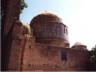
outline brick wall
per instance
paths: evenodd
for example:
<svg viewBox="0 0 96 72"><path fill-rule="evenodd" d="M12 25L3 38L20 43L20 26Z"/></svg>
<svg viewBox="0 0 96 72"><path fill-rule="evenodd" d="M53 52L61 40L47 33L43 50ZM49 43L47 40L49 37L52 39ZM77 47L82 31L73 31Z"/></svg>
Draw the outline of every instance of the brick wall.
<svg viewBox="0 0 96 72"><path fill-rule="evenodd" d="M20 5L21 1L20 3L21 0L2 0L2 26L1 24L2 28L2 35L1 33L2 37L2 44L1 51L2 51L1 58L2 56L1 60L2 58L1 62L2 60L1 65L2 65L1 70L5 70L4 71L8 69L9 60L10 56L10 53L12 41L12 37L13 27L16 20L19 19L20 11Z"/></svg>
<svg viewBox="0 0 96 72"><path fill-rule="evenodd" d="M80 70L84 70L82 71L86 70L86 64L88 61L88 51L79 50L67 48L59 47L54 46L46 44L34 43L36 42L32 41L32 37L31 39L29 38L26 43L23 58L22 70L30 70L28 71L35 70L52 70L50 71L54 70L52 71L57 70L57 71L62 70L66 70L64 71L69 70L69 71L71 70L75 71ZM61 61L61 51L64 51L67 55L67 60Z"/></svg>
<svg viewBox="0 0 96 72"><path fill-rule="evenodd" d="M8 65L8 70L20 70L21 62L21 55L23 47L22 47L26 41L25 40L26 38L24 34L23 36L24 29L23 24L18 20L17 20L14 25L12 35L12 42L10 51L10 55Z"/></svg>
<svg viewBox="0 0 96 72"><path fill-rule="evenodd" d="M53 46L49 44L36 43L35 40L35 38L33 37L27 36L23 36L23 37L21 41L20 43L20 41L16 39L17 40L13 40L11 52L11 54L9 66L9 70L25 70L23 71L29 70L27 71L36 70L41 70L54 71L58 70L57 71L63 70L64 71L70 71L74 70L72 71L84 70L82 71L86 70L86 64L88 61L88 51L80 50L79 50L68 48ZM61 51L65 52L67 56L67 60L63 60L62 62L61 58Z"/></svg>

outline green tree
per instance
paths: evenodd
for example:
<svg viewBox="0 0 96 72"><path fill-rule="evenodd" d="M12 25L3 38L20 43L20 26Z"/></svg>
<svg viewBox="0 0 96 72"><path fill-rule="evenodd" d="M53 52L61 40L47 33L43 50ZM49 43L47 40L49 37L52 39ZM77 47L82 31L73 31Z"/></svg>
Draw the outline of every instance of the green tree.
<svg viewBox="0 0 96 72"><path fill-rule="evenodd" d="M21 0L21 7L20 11L22 14L23 9L28 7L28 6L25 2L24 0Z"/></svg>
<svg viewBox="0 0 96 72"><path fill-rule="evenodd" d="M90 52L90 58L91 62L96 62L96 45L95 45Z"/></svg>

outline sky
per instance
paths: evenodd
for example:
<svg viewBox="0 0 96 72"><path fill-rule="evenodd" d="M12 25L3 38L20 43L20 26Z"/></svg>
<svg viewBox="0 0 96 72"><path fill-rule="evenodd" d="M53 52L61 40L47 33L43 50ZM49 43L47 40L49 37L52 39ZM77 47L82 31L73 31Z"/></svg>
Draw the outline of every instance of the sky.
<svg viewBox="0 0 96 72"><path fill-rule="evenodd" d="M87 45L87 47L90 51L96 44L96 0L25 0L26 4L27 2L28 7L23 10L23 13L21 13L20 18L20 19L23 23L27 23L30 24L30 22L33 18L35 16L39 14L43 13L47 11L47 12L55 14L61 18L64 24L68 26L68 30L69 34L68 36L69 38L70 46L74 45L77 42L79 42L85 45Z"/></svg>

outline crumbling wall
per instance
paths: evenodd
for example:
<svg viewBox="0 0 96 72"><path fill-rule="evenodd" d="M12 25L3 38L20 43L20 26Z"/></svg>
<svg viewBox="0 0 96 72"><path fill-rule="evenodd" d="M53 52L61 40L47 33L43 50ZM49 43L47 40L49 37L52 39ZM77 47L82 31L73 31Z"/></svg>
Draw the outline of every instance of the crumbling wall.
<svg viewBox="0 0 96 72"><path fill-rule="evenodd" d="M27 39L25 46L24 54L23 57L24 55L22 62L23 60L22 66L22 70L23 70L27 71L25 70L31 71L38 70L53 71L82 71L87 70L86 68L86 64L88 61L88 56L89 58L88 53L89 55L88 51L79 50L67 48L52 46L51 46L47 44L45 44L35 43L32 38L28 38L30 39ZM62 61L61 58L61 51L65 52L67 55L67 60Z"/></svg>
<svg viewBox="0 0 96 72"><path fill-rule="evenodd" d="M2 11L1 13L2 17L2 21L1 19L2 23L2 26L1 24L2 29L2 33L1 31L2 37L2 41L1 54L2 52L1 57L1 62L2 60L1 64L2 68L1 66L1 70L7 70L8 69L8 65L10 56L10 53L12 41L12 35L13 29L15 22L15 21L19 19L20 11L20 1L22 0L4 0L0 1L2 2L2 9L1 7Z"/></svg>
<svg viewBox="0 0 96 72"><path fill-rule="evenodd" d="M18 20L17 20L14 25L12 35L12 42L10 52L10 56L8 66L8 70L20 70L20 55L22 48L21 48L23 37L22 38L23 34L22 36L23 32L24 28L23 29L23 24Z"/></svg>
<svg viewBox="0 0 96 72"><path fill-rule="evenodd" d="M29 38L30 37L30 35L28 35L28 33L27 33L29 29L27 29L27 27L25 27L25 25L21 22L18 19L15 23L13 28L13 32L12 32L12 44L11 43L10 58L9 58L8 70L12 70L12 71L21 71L22 70L22 61L24 60L22 58L23 58L23 53L25 49L26 40L27 40L27 38ZM31 30L30 30L31 31ZM32 37L32 36L31 36ZM34 41L35 41L35 40Z"/></svg>
<svg viewBox="0 0 96 72"><path fill-rule="evenodd" d="M4 25L4 33L5 35L8 34L8 33L11 28L11 27L16 20L19 19L20 11L20 1L22 0L8 0L6 8L6 11Z"/></svg>
<svg viewBox="0 0 96 72"><path fill-rule="evenodd" d="M25 28L21 22L17 21L17 22L14 26L13 33L12 37L13 37L10 55L11 55L10 58L9 67L8 65L8 70L13 70L17 71L15 70L28 71L40 70L53 71L74 71L87 70L86 67L86 63L87 63L89 59L88 58L88 51L80 50L73 49L69 48L60 47L54 46L50 44L46 44L38 43L35 42L35 38L34 36L30 36L27 34L26 33ZM67 60L63 60L62 62L61 57L61 53L62 51L66 53L67 55Z"/></svg>
<svg viewBox="0 0 96 72"><path fill-rule="evenodd" d="M87 63L89 60L89 52L87 51L81 50L69 49L67 50L68 56L68 62L67 60L68 64L68 70L71 71L71 70L74 71L86 71L87 69ZM65 49L65 51L66 51L66 50Z"/></svg>

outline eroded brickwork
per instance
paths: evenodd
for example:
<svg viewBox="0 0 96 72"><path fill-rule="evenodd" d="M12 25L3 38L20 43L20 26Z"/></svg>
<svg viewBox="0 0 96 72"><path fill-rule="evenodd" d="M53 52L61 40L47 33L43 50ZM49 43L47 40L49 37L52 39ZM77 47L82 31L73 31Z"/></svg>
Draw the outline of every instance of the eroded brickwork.
<svg viewBox="0 0 96 72"><path fill-rule="evenodd" d="M63 43L62 45L62 41L57 39L50 41L53 43L42 43L36 42L36 37L33 35L34 33L31 35L27 34L26 28L20 21L16 21L16 25L15 23L14 26L12 36L12 43L11 47L10 58L8 68L8 70L23 71L32 71L36 70L53 71L82 71L87 70L86 67L86 65L89 59L89 52L87 50L75 48L76 49L72 48L68 48L70 47L66 46L66 42L65 44ZM31 30L32 32L35 30ZM63 53L64 55L61 54ZM62 57L63 55L63 59ZM54 44L55 43L57 44Z"/></svg>
<svg viewBox="0 0 96 72"><path fill-rule="evenodd" d="M28 39L29 43L30 41L31 43L26 44L25 49L23 60L23 66L22 66L23 68L21 69L26 70L48 70L46 71L51 70L55 71L53 70L59 70L57 71L62 70L74 70L72 71L77 70L86 70L86 64L88 61L88 52L86 51L81 51L68 48L64 48L60 47L52 46L44 44L40 44L32 42L29 40ZM61 51L62 51L66 52L67 56L67 60L61 61Z"/></svg>
<svg viewBox="0 0 96 72"><path fill-rule="evenodd" d="M32 22L33 26L34 26L33 29L35 33L37 32L37 34L35 34L33 33L31 36L26 33L28 33L26 28L19 20L20 10L20 6L21 0L10 0L6 1L4 0L4 12L3 29L3 33L2 33L4 37L4 41L3 45L6 45L2 48L3 53L2 53L4 57L3 57L2 61L4 65L2 66L2 70L22 71L31 71L38 70L55 71L74 71L87 70L86 67L86 63L87 63L89 59L88 58L89 52L86 50L80 48L80 50L77 48L74 49L70 48L70 43L69 45L67 34L68 36L67 26L65 25L63 25L62 20L55 15L48 13L43 14L39 15L38 16L37 18L35 17ZM66 55L65 60L62 60L61 57L61 52L64 52ZM41 35L41 40L36 38L39 38ZM39 42L37 41L38 39L39 41ZM59 39L60 38L62 39Z"/></svg>

